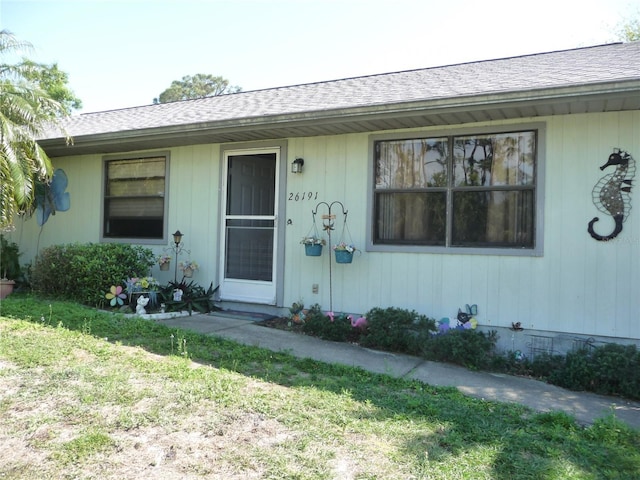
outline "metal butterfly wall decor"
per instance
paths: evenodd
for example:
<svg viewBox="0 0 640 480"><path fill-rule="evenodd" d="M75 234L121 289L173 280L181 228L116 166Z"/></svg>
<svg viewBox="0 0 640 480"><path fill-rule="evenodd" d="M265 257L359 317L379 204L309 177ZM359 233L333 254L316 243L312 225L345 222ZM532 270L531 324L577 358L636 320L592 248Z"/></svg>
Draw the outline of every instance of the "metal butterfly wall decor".
<svg viewBox="0 0 640 480"><path fill-rule="evenodd" d="M70 193L65 191L68 185L68 179L66 173L61 169L56 169L50 183L39 184L36 188L36 218L39 226L43 226L47 221L50 215L54 215L58 211L67 211L70 207Z"/></svg>
<svg viewBox="0 0 640 480"><path fill-rule="evenodd" d="M458 310L457 319L459 323L463 325L467 323L472 317L476 316L478 311L477 308L477 304L470 305L466 303L464 312L460 309Z"/></svg>

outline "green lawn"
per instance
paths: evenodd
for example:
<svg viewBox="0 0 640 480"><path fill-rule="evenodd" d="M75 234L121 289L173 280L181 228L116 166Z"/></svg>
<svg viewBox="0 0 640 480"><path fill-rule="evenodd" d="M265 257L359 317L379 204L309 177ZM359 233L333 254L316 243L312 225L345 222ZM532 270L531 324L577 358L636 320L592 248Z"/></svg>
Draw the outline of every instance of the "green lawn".
<svg viewBox="0 0 640 480"><path fill-rule="evenodd" d="M312 361L166 327L150 321L121 318L69 303L49 302L14 294L0 304L0 457L0 479L85 478L164 478L427 479L561 479L640 478L640 432L631 430L611 416L585 429L572 418L562 413L538 414L522 407L468 398L453 389L431 387L425 384Z"/></svg>

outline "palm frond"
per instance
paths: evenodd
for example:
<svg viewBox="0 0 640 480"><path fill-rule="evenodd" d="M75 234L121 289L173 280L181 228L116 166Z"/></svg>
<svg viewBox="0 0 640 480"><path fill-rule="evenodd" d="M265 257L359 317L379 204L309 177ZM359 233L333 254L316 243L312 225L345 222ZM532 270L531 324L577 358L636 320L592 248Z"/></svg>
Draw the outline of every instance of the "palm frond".
<svg viewBox="0 0 640 480"><path fill-rule="evenodd" d="M30 69L39 67L33 62L25 60L12 64L0 61L0 228L5 228L11 224L15 215L21 212L32 213L35 196L35 186L37 182L47 182L51 179L53 168L51 161L36 140L52 125L58 125L66 112L63 106L52 98L36 84L29 80ZM17 50L32 47L26 42L22 42L3 29L0 33L0 59Z"/></svg>

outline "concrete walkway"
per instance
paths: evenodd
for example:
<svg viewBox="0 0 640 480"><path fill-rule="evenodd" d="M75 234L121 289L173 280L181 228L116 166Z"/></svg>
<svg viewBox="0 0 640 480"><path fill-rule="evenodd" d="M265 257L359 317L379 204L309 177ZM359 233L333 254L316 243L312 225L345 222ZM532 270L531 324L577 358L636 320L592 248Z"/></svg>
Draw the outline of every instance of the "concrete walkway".
<svg viewBox="0 0 640 480"><path fill-rule="evenodd" d="M346 343L325 341L312 337L261 326L250 320L242 320L225 316L223 311L210 315L199 315L162 319L158 323L227 339L243 344L291 354L299 358L309 358L328 363L359 367L368 371L404 378L420 380L430 385L454 387L464 394L488 400L519 403L541 412L554 411L563 411L573 416L582 424L591 424L596 419L613 412L617 418L636 429L640 429L640 403L584 392L574 392L535 380L496 373L470 371L465 368L443 363L432 362L416 357L372 350Z"/></svg>

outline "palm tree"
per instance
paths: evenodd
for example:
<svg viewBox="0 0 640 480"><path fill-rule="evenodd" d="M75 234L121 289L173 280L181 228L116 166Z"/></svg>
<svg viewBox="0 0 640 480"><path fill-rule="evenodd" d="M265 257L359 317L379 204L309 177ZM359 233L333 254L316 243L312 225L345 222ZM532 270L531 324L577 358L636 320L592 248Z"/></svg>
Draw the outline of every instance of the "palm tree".
<svg viewBox="0 0 640 480"><path fill-rule="evenodd" d="M0 229L5 229L11 226L15 215L19 213L32 213L35 194L36 182L49 182L53 171L50 159L38 144L37 139L47 124L59 124L59 119L66 114L64 107L56 101L36 82L28 79L34 78L34 69L46 68L24 59L16 63L7 63L5 59L18 54L21 50L31 48L31 44L19 40L6 30L1 30L0 35Z"/></svg>

